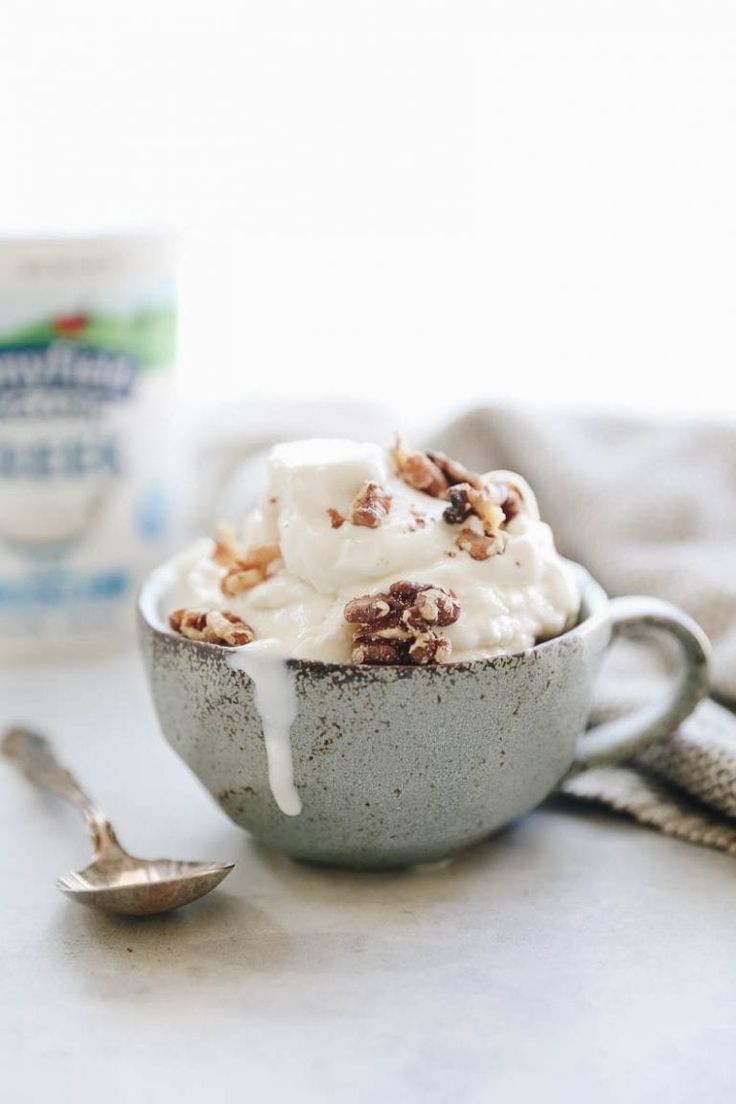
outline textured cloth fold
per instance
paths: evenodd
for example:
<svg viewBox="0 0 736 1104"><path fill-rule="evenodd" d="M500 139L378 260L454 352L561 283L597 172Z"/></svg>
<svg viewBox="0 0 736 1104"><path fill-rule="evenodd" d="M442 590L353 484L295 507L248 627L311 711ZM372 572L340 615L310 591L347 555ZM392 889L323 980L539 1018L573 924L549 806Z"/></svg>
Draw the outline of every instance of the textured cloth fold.
<svg viewBox="0 0 736 1104"><path fill-rule="evenodd" d="M736 427L708 422L657 422L618 417L565 414L502 407L473 410L442 430L432 443L479 471L504 467L524 474L536 491L543 517L552 525L559 551L587 567L611 595L644 594L665 598L682 607L704 627L714 645L713 686L721 701L736 704ZM672 836L736 854L736 716L727 708L708 699L672 736L633 763L587 770L564 782L563 793L578 800L598 802ZM593 721L615 717L658 695L669 665L667 651L620 643L615 646L601 676L599 701Z"/></svg>

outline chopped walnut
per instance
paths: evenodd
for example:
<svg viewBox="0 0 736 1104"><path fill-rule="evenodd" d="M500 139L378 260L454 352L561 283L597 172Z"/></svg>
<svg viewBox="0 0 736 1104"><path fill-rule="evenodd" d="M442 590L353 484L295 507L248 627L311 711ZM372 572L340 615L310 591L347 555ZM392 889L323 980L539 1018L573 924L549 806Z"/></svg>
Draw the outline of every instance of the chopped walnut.
<svg viewBox="0 0 736 1104"><path fill-rule="evenodd" d="M351 521L353 525L377 528L390 510L392 499L392 494L375 481L366 481L354 499L351 505Z"/></svg>
<svg viewBox="0 0 736 1104"><path fill-rule="evenodd" d="M169 621L171 628L187 639L237 647L250 643L255 635L252 629L238 616L228 611L180 609L170 614Z"/></svg>
<svg viewBox="0 0 736 1104"><path fill-rule="evenodd" d="M491 534L480 533L471 528L467 527L462 529L456 540L457 546L462 550L468 552L471 557L476 560L483 560L505 552L505 537L499 531Z"/></svg>
<svg viewBox="0 0 736 1104"><path fill-rule="evenodd" d="M330 519L332 529L339 529L345 522L347 519L334 508L328 508L326 512Z"/></svg>
<svg viewBox="0 0 736 1104"><path fill-rule="evenodd" d="M249 590L265 580L280 557L280 549L277 543L254 546L247 551L242 559L238 559L231 564L226 574L221 581L221 590L225 595L234 596Z"/></svg>
<svg viewBox="0 0 736 1104"><path fill-rule="evenodd" d="M385 664L423 664L446 661L450 654L451 648L449 641L434 632L434 628L454 623L460 615L460 607L453 593L437 586L399 581L390 586L388 592L361 596L347 603L344 614L347 621L354 626L353 661L358 664L364 663Z"/></svg>

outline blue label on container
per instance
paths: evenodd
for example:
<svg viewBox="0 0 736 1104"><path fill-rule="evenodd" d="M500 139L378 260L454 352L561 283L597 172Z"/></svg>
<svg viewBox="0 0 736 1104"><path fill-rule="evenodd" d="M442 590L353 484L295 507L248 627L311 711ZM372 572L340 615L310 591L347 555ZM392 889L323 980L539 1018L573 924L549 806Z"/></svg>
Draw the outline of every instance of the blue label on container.
<svg viewBox="0 0 736 1104"><path fill-rule="evenodd" d="M78 572L58 568L54 570L34 571L19 579L0 579L0 608L29 607L53 607L118 600L130 592L132 585L131 575L124 568L114 568L96 572Z"/></svg>

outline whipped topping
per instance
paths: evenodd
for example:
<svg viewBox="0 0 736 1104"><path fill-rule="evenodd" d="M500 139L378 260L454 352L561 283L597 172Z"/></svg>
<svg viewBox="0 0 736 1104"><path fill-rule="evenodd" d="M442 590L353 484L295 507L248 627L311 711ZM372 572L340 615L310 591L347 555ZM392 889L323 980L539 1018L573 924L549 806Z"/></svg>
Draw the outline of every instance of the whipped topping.
<svg viewBox="0 0 736 1104"><path fill-rule="evenodd" d="M468 661L521 651L546 638L558 635L575 622L580 600L578 581L571 567L557 554L550 527L540 520L534 494L522 478L510 472L490 472L482 477L485 483L513 482L521 490L525 508L506 524L504 551L478 561L456 545L459 527L442 520L447 503L410 487L396 474L390 452L376 445L337 440L310 440L277 446L269 457L267 489L260 506L245 520L241 535L245 546L279 543L282 558L271 565L264 580L241 594L225 596L220 586L227 569L213 559L214 542L201 540L170 563L175 581L168 596L168 613L179 607L230 610L254 629L257 640L277 642L280 655L339 663L351 663L352 632L343 615L346 603L357 596L386 589L397 580L434 584L454 592L462 610L456 622L442 630L452 646L451 661ZM368 480L377 483L392 496L389 511L376 528L351 524L351 503ZM335 526L336 515L347 520Z"/></svg>

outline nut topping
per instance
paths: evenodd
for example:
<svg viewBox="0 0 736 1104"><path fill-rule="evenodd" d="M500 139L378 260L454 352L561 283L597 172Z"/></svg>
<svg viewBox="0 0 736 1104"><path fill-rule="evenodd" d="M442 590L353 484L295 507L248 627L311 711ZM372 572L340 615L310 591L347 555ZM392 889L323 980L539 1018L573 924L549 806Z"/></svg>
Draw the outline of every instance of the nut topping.
<svg viewBox="0 0 736 1104"><path fill-rule="evenodd" d="M449 504L443 513L443 519L449 524L460 524L473 514L482 521L484 532L490 536L505 522L505 514L500 504L506 499L506 488L493 484L476 488L466 483L461 483L450 488L448 492Z"/></svg>
<svg viewBox="0 0 736 1104"><path fill-rule="evenodd" d="M412 663L418 665L439 664L447 661L451 653L451 643L444 637L431 632L418 637L409 649L409 657Z"/></svg>
<svg viewBox="0 0 736 1104"><path fill-rule="evenodd" d="M353 525L375 528L379 526L390 510L392 499L392 494L375 481L366 481L351 504L351 521Z"/></svg>
<svg viewBox="0 0 736 1104"><path fill-rule="evenodd" d="M524 505L522 491L516 486L510 483L503 485L506 493L504 500L500 504L507 523L519 514L522 510Z"/></svg>
<svg viewBox="0 0 736 1104"><path fill-rule="evenodd" d="M389 665L404 663L402 647L398 642L373 641L356 642L351 656L355 664Z"/></svg>
<svg viewBox="0 0 736 1104"><path fill-rule="evenodd" d="M412 519L407 527L407 531L414 532L420 529L424 529L427 525L427 515L413 506L411 506L409 511Z"/></svg>
<svg viewBox="0 0 736 1104"><path fill-rule="evenodd" d="M498 500L502 497L504 492L499 490L496 485L484 485L479 489L470 488L469 495L474 512L482 522L485 533L489 536L503 525L505 517Z"/></svg>
<svg viewBox="0 0 736 1104"><path fill-rule="evenodd" d="M359 597L353 599L346 604L344 612L345 619L350 623L354 623L370 625L379 620L384 618L394 610L395 605L387 595L376 594Z"/></svg>
<svg viewBox="0 0 736 1104"><path fill-rule="evenodd" d="M254 546L245 553L243 559L236 559L229 567L228 571L221 581L221 591L228 596L234 596L251 589L266 579L280 557L280 549L278 543L271 543Z"/></svg>
<svg viewBox="0 0 736 1104"><path fill-rule="evenodd" d="M482 481L480 476L472 472L459 462L438 451L428 451L426 455L444 474L449 485L452 486L459 483L467 483L479 490L482 485Z"/></svg>
<svg viewBox="0 0 736 1104"><path fill-rule="evenodd" d="M169 623L172 629L187 639L237 647L250 643L255 635L252 629L240 618L229 611L180 609L170 614Z"/></svg>
<svg viewBox="0 0 736 1104"><path fill-rule="evenodd" d="M460 614L460 607L454 594L440 587L427 586L419 589L412 605L403 614L404 623L419 628L421 624L446 626L456 622Z"/></svg>
<svg viewBox="0 0 736 1104"><path fill-rule="evenodd" d="M223 594L232 597L250 590L264 580L264 575L256 568L249 568L242 564L236 563L229 570L221 581L221 589Z"/></svg>
<svg viewBox="0 0 736 1104"><path fill-rule="evenodd" d="M326 511L330 519L332 529L339 529L346 521L345 517L333 508L328 508Z"/></svg>
<svg viewBox="0 0 736 1104"><path fill-rule="evenodd" d="M344 614L346 619L354 628L353 662L357 664L422 664L445 662L451 653L450 641L435 632L436 628L454 623L460 615L460 607L453 593L438 586L399 581L390 586L388 592L361 596L347 603Z"/></svg>
<svg viewBox="0 0 736 1104"><path fill-rule="evenodd" d="M480 533L471 528L467 527L462 529L456 540L456 544L462 551L466 551L474 560L483 560L505 552L505 536L499 532L488 534Z"/></svg>
<svg viewBox="0 0 736 1104"><path fill-rule="evenodd" d="M426 453L408 450L403 440L399 438L391 452L396 467L397 473L408 486L438 498L443 497L449 485L446 476L440 468Z"/></svg>
<svg viewBox="0 0 736 1104"><path fill-rule="evenodd" d="M473 515L480 519L486 536L492 538L523 509L523 495L518 487L509 483L488 484L460 463L439 451L418 452L409 450L400 437L391 452L399 476L410 486L434 497L447 500L449 504L443 512L443 520L450 525L463 524ZM501 552L506 543L498 538L495 542L495 553ZM485 558L492 553L480 556L480 544L475 543L475 558ZM469 542L457 540L462 548Z"/></svg>
<svg viewBox="0 0 736 1104"><path fill-rule="evenodd" d="M235 527L229 522L221 522L218 527L213 554L213 560L223 566L230 567L236 562L243 551L242 546L237 538Z"/></svg>

